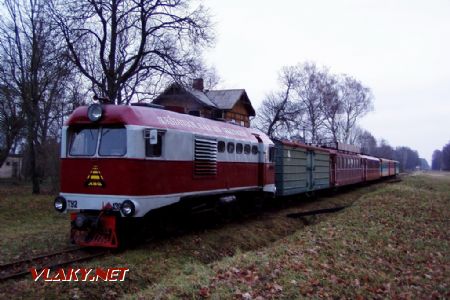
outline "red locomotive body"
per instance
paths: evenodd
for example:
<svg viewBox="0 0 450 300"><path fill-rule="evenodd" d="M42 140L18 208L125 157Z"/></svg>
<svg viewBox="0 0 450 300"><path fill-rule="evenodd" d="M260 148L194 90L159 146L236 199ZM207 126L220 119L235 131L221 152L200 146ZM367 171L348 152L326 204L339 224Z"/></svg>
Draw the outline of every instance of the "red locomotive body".
<svg viewBox="0 0 450 300"><path fill-rule="evenodd" d="M63 129L62 139L61 184L61 193L58 201L63 202L62 210L72 212L72 237L77 244L111 247L117 247L116 218L141 218L151 211L189 198L204 197L219 199L227 196L233 200L239 192L275 193L273 161L269 154L273 146L271 140L260 131L235 125L149 107L103 105L101 109L101 118L94 122L89 119L87 107L78 108L69 119ZM90 226L102 224L103 230Z"/></svg>

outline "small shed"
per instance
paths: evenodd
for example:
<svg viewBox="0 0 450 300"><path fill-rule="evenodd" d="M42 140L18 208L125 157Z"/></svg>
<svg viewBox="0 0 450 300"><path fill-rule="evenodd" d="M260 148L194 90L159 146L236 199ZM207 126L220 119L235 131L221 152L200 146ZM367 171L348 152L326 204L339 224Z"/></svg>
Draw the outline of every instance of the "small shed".
<svg viewBox="0 0 450 300"><path fill-rule="evenodd" d="M6 159L2 166L0 168L0 178L20 178L21 176L21 172L23 160L23 156L21 155L14 154L10 154Z"/></svg>

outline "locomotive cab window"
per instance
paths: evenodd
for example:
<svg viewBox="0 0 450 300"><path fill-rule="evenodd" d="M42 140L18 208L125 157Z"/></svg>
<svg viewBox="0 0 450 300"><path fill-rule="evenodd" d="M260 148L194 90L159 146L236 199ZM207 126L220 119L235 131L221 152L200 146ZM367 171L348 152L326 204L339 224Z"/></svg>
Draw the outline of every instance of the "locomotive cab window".
<svg viewBox="0 0 450 300"><path fill-rule="evenodd" d="M125 156L127 148L126 147L127 142L126 137L126 129L122 127L123 128L102 128L101 135L99 150L99 156Z"/></svg>
<svg viewBox="0 0 450 300"><path fill-rule="evenodd" d="M146 130L144 134L145 134L145 149L146 157L159 157L162 155L162 151L163 137L164 132L158 131L157 130L156 137L156 141L152 143L152 139L150 136L151 130Z"/></svg>
<svg viewBox="0 0 450 300"><path fill-rule="evenodd" d="M99 128L80 128L78 129L72 129L70 133L70 138L69 155L74 156L91 156L95 155L97 146L98 134Z"/></svg>

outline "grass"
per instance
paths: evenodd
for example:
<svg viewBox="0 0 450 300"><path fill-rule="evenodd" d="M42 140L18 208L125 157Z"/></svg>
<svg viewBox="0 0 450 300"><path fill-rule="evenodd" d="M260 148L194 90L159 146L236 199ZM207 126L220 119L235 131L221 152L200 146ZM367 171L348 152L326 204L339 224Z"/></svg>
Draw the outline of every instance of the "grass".
<svg viewBox="0 0 450 300"><path fill-rule="evenodd" d="M31 186L21 184L5 182L0 182L0 218L1 222L0 229L0 264L13 260L39 253L45 250L59 249L67 244L69 228L68 215L57 214L53 207L53 202L54 196L49 194L37 195L31 195Z"/></svg>
<svg viewBox="0 0 450 300"><path fill-rule="evenodd" d="M107 298L146 299L207 298L218 299L235 298L239 299L296 298L448 298L450 294L449 228L450 212L450 176L432 173L406 177L401 183L392 184L382 183L329 197L321 197L319 201L305 203L265 212L257 216L218 226L208 226L180 235L147 243L121 253L81 264L87 267L130 267L129 275L123 283L54 283L32 282L30 278L0 283L0 298L13 296L27 298ZM0 193L0 218L5 220L0 228L2 261L20 254L65 245L68 241L68 217L55 214L51 208L52 198L48 196L31 197L19 188ZM294 219L286 218L287 213L351 204L352 206L335 214ZM12 205L15 211L8 215Z"/></svg>

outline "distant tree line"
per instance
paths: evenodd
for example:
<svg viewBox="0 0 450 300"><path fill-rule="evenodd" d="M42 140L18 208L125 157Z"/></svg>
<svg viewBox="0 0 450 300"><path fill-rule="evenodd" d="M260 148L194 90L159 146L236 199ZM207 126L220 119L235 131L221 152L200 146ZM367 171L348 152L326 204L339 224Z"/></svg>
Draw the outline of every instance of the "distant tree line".
<svg viewBox="0 0 450 300"><path fill-rule="evenodd" d="M446 171L450 171L450 142L443 146L442 150L440 150L436 149L433 153L432 158L432 170L438 170L438 171L442 170Z"/></svg>
<svg viewBox="0 0 450 300"><path fill-rule="evenodd" d="M54 188L58 187L59 161L59 132L65 118L77 106L89 102L93 95L108 99L110 103L127 104L131 101L142 101L158 94L169 81L184 83L204 74L215 75L215 70L206 66L202 59L202 50L214 42L214 34L208 10L192 0L170 0L148 1L120 0L94 1L38 0L0 0L0 168L10 153L23 152L25 164L24 174L32 181L32 193L40 193L40 182L45 178L51 178Z"/></svg>
<svg viewBox="0 0 450 300"><path fill-rule="evenodd" d="M347 74L331 74L326 67L320 67L310 61L300 64L282 68L279 74L279 87L266 96L258 112L254 125L274 138L296 139L303 142L321 145L338 142L357 145L361 147L363 153L379 157L398 160L400 164L401 171L415 170L417 166L427 168L426 160L422 161L419 157L418 152L406 146L393 148L383 139L378 143L371 133L359 127L358 123L360 119L373 109L372 101L373 97L370 89L358 80Z"/></svg>
<svg viewBox="0 0 450 300"><path fill-rule="evenodd" d="M411 171L416 170L418 166L421 170L428 170L429 168L428 162L424 159L419 157L419 155L417 151L405 146L398 146L394 148L388 144L386 140L382 139L378 142L373 135L369 132L365 130L361 130L357 136L355 142L356 145L358 145L363 153L370 155L394 160L399 161L400 165L400 172Z"/></svg>

